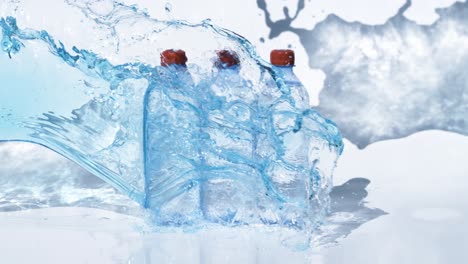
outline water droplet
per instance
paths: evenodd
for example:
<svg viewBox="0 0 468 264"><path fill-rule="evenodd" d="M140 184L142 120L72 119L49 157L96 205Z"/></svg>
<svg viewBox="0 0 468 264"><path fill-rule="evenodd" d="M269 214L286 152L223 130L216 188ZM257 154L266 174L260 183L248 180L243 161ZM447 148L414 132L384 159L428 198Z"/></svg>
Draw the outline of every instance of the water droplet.
<svg viewBox="0 0 468 264"><path fill-rule="evenodd" d="M172 4L168 2L165 4L165 11L169 13L172 11Z"/></svg>
<svg viewBox="0 0 468 264"><path fill-rule="evenodd" d="M206 18L208 19L204 19L203 22L202 20L203 24L211 24L212 20L210 18Z"/></svg>

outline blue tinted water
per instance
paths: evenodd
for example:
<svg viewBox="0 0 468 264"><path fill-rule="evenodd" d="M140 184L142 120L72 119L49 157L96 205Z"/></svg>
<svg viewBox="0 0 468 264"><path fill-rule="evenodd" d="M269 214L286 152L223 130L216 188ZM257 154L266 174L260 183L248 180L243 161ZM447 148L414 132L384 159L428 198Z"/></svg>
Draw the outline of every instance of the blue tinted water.
<svg viewBox="0 0 468 264"><path fill-rule="evenodd" d="M185 66L173 66L169 67L158 67L156 71L157 78L147 91L145 98L144 142L145 160L146 198L145 206L154 209L156 214L156 219L159 223L180 225L187 224L192 224L201 216L200 207L201 154L200 135L200 125L201 113L196 89L192 77Z"/></svg>
<svg viewBox="0 0 468 264"><path fill-rule="evenodd" d="M282 75L256 55L254 48L246 39L230 31L217 27L206 21L195 25L180 21L158 21L132 7L114 5L111 22L109 16L98 17L93 13L93 21L101 25L112 25L112 37L119 37L116 53L115 57L104 58L100 52L65 46L44 30L19 29L13 17L1 18L0 25L2 32L2 51L0 55L0 141L28 141L43 145L76 162L154 212L159 223L182 225L208 221L229 224L256 223L281 224L296 227L306 227L319 221L327 206L333 168L343 146L340 133L334 124L320 116L316 111L296 106L295 96ZM168 36L179 37L189 51L194 46L192 63L184 71L158 68L157 55L167 44ZM239 53L242 67L235 74L213 70L210 59L214 54L213 50L228 47ZM132 33L141 29L148 30L144 38L129 40ZM75 2L81 12L91 15L91 11ZM303 188L302 199L296 199L298 187ZM204 39L203 45L194 44L193 39ZM306 187L294 179L307 179ZM121 33L116 29L126 26L128 31ZM297 161L292 152L302 153ZM237 93L238 89L243 89L242 96ZM125 63L115 63L119 59Z"/></svg>

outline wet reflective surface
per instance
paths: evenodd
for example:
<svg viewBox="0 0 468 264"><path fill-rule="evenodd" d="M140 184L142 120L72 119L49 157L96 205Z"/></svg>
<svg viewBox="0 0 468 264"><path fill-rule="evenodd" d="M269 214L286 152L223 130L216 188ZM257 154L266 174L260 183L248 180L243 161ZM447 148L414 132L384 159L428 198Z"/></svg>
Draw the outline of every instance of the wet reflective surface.
<svg viewBox="0 0 468 264"><path fill-rule="evenodd" d="M299 263L308 263L313 254L311 250L295 251L280 241L288 241L288 236L296 237L287 230L254 228L229 228L213 227L193 233L155 230L148 223L148 218L140 206L98 178L88 173L70 161L42 147L26 143L1 143L0 148L0 157L4 162L0 167L2 204L0 216L0 229L6 232L0 244L10 242L13 252L0 252L6 258L25 263L30 257L18 258L12 253L21 248L30 248L31 256L38 256L48 260L49 253L57 248L72 255L71 248L78 247L87 253L76 257L77 264L87 260L101 259L105 263L114 263L114 259L127 260L132 263L283 263L284 258ZM313 236L313 250L332 245L342 238L347 236L363 224L384 214L384 210L367 208L365 201L370 181L363 178L352 178L343 184L334 187L331 193L331 211L324 224ZM45 239L44 247L36 247L37 239ZM62 244L71 237L77 242L73 245ZM48 190L43 190L44 183L51 186ZM109 250L109 243L119 245ZM102 255L97 249L106 250ZM30 232L38 234L31 238ZM42 181L37 181L37 177L41 177ZM182 252L181 245L185 248Z"/></svg>
<svg viewBox="0 0 468 264"><path fill-rule="evenodd" d="M218 248L222 254L213 256L213 262L221 258L224 263L234 263L238 260L272 263L284 257L295 263L343 263L348 259L353 259L357 263L429 263L456 263L468 257L464 247L468 241L468 233L465 227L468 220L468 204L464 198L468 190L466 176L467 167L465 151L468 147L468 140L458 135L432 131L415 135L406 139L379 143L364 150L359 150L348 143L342 159L335 172L335 187L332 192L332 213L315 237L316 246L308 252L294 252L271 239L273 235L267 232L248 233L252 230L236 231L235 235L220 231L220 236L213 238L213 232L186 237L181 234L156 233L148 229L143 216L124 215L105 210L81 208L54 208L0 213L1 244L8 246L0 248L0 254L7 260L19 260L15 263L29 263L30 259L40 258L72 263L83 263L87 260L100 260L104 263L159 263L179 263L195 259L199 260L207 248ZM1 158L12 166L16 164L9 153L10 159L6 155ZM219 240L228 240L227 247L220 248ZM28 153L38 153L45 158L44 153L29 149ZM29 255L19 254L28 248ZM181 251L176 245L183 245L185 250ZM23 157L28 161L28 154L22 153ZM3 164L2 175L7 171ZM35 163L45 162L38 158ZM80 255L75 251L81 248Z"/></svg>

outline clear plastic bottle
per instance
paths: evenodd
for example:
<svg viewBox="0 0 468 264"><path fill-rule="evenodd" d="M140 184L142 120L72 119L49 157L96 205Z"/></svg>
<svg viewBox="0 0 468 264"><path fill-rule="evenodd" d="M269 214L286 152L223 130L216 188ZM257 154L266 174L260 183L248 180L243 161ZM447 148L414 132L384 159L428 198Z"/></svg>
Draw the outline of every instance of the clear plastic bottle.
<svg viewBox="0 0 468 264"><path fill-rule="evenodd" d="M256 197L259 192L255 189L263 186L258 182L260 177L254 167L254 146L256 141L255 132L255 119L256 111L255 106L257 98L252 83L243 79L240 73L240 60L234 51L223 50L218 51L212 78L201 87L207 99L202 105L206 118L206 124L202 127L205 135L203 142L205 169L203 173L205 180L202 186L202 209L205 216L209 221L231 224L251 223L256 214Z"/></svg>
<svg viewBox="0 0 468 264"><path fill-rule="evenodd" d="M185 225L194 223L201 217L200 204L200 175L198 168L200 162L199 131L200 113L198 103L195 98L196 91L192 78L186 66L187 59L184 50L167 50L161 53L161 67L156 68L154 81L148 89L145 96L144 123L145 176L147 197L145 206L152 209L155 214L157 223L165 225Z"/></svg>
<svg viewBox="0 0 468 264"><path fill-rule="evenodd" d="M270 61L273 66L272 69L274 73L276 82L280 86L285 86L279 88L285 89L291 98L293 102L295 107L302 110L306 110L310 108L309 100L309 96L306 89L301 82L294 73L293 69L295 62L295 54L293 50L272 50L270 54Z"/></svg>
<svg viewBox="0 0 468 264"><path fill-rule="evenodd" d="M271 72L271 77L265 79L267 90L264 94L277 95L271 98L264 96L260 102L263 114L270 123L267 127L272 127L271 131L267 131L267 139L260 141L257 150L264 158L269 159L265 171L270 184L272 194L276 197L279 202L277 217L280 224L290 226L303 227L307 219L310 205L311 185L310 173L311 167L309 160L309 142L308 135L301 129L303 113L309 108L309 101L307 92L293 72L294 60L294 52L290 50L272 50L270 60L272 65ZM272 152L276 156L268 156L268 149L264 146L271 146L275 148Z"/></svg>

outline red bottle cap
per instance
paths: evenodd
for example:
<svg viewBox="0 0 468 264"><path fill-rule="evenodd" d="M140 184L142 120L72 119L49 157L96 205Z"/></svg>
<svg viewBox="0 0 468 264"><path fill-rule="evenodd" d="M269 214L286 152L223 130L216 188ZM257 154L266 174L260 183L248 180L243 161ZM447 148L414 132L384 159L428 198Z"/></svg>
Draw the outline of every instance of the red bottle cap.
<svg viewBox="0 0 468 264"><path fill-rule="evenodd" d="M229 67L237 65L239 65L240 61L238 56L237 53L231 50L219 50L221 51L217 51L218 60L216 61L215 65L219 67Z"/></svg>
<svg viewBox="0 0 468 264"><path fill-rule="evenodd" d="M187 61L187 58L184 50L178 50L168 49L170 50L166 50L161 53L161 66L168 66L176 64L177 65L185 65Z"/></svg>
<svg viewBox="0 0 468 264"><path fill-rule="evenodd" d="M295 55L293 50L292 50L286 49L288 50L272 50L270 56L270 63L276 66L294 66L295 60Z"/></svg>

